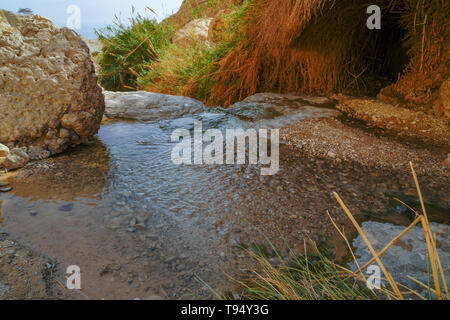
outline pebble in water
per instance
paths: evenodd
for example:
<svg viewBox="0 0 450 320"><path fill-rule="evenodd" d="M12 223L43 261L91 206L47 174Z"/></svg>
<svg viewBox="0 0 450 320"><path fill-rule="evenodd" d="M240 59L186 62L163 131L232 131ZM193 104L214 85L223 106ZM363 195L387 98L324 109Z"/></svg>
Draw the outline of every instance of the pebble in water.
<svg viewBox="0 0 450 320"><path fill-rule="evenodd" d="M4 192L4 193L8 192L12 190L12 187L10 187L6 185L2 186L0 184L0 192Z"/></svg>
<svg viewBox="0 0 450 320"><path fill-rule="evenodd" d="M32 210L28 213L32 216L36 216L38 213L38 211Z"/></svg>
<svg viewBox="0 0 450 320"><path fill-rule="evenodd" d="M59 207L59 210L65 212L69 212L73 210L74 206L73 202L68 204L62 205Z"/></svg>

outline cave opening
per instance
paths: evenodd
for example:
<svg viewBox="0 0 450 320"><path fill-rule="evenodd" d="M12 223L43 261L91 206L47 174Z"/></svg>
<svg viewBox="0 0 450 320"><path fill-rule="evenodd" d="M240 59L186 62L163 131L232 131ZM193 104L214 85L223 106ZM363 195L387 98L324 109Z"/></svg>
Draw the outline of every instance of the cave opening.
<svg viewBox="0 0 450 320"><path fill-rule="evenodd" d="M408 48L406 44L407 31L400 25L400 16L394 13L386 12L382 17L382 22L381 29L377 30L366 30L367 39L357 55L360 55L358 70L359 68L362 82L354 81L349 87L360 95L375 96L379 93L381 89L390 85L396 82L406 69L410 60L408 53Z"/></svg>

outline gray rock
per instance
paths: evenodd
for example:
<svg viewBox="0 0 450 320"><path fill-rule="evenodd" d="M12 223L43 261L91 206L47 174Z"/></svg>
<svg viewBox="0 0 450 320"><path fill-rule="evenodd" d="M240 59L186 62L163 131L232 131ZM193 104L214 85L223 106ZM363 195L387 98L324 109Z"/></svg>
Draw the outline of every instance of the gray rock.
<svg viewBox="0 0 450 320"><path fill-rule="evenodd" d="M339 115L339 111L328 108L332 102L328 98L318 97L310 97L291 94L263 93L259 93L252 96L248 97L242 101L235 104L229 109L221 109L224 111L246 121L264 121L269 125L272 121L277 127L281 127L303 120L313 118L322 118L335 117Z"/></svg>
<svg viewBox="0 0 450 320"><path fill-rule="evenodd" d="M105 116L114 119L128 119L146 121L176 118L187 115L199 113L206 110L206 106L201 102L191 98L179 96L174 96L157 93L152 93L143 91L131 92L114 92L104 91L106 105Z"/></svg>
<svg viewBox="0 0 450 320"><path fill-rule="evenodd" d="M74 204L73 203L69 203L67 204L61 205L59 208L60 211L65 212L69 212L73 210L74 206Z"/></svg>
<svg viewBox="0 0 450 320"><path fill-rule="evenodd" d="M420 226L416 226L395 244L381 257L381 261L385 267L392 275L395 280L413 289L421 291L424 289L415 283L407 278L408 275L424 283L428 283L427 248L423 230ZM363 222L362 227L363 231L377 252L384 248L390 241L403 231L407 227L401 226L397 226L389 223L369 222ZM436 233L436 237L439 257L447 280L450 279L450 240L448 236L450 233L450 227L442 224L432 223L430 225L433 233ZM365 265L372 257L360 235L353 241L353 245L356 249L355 254L361 267ZM353 271L357 269L354 263L351 266ZM378 265L375 261L374 265Z"/></svg>

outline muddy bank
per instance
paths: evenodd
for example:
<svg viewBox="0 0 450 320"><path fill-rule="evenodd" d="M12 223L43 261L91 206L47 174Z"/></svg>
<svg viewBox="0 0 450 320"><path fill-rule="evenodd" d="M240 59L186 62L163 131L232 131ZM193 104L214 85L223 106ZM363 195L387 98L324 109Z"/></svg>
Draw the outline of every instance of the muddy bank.
<svg viewBox="0 0 450 320"><path fill-rule="evenodd" d="M54 284L51 274L52 270L52 265L50 260L27 248L16 242L9 239L8 234L2 231L0 226L0 300L17 300L40 299L49 299L53 298L52 288ZM1 200L0 202L0 220L1 218Z"/></svg>

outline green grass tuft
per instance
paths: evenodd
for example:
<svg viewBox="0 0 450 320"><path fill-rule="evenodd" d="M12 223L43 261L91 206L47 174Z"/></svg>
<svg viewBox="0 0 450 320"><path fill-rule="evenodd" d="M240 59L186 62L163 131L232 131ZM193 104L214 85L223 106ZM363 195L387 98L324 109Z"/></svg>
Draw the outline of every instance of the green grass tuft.
<svg viewBox="0 0 450 320"><path fill-rule="evenodd" d="M169 24L158 24L156 20L138 14L130 19L130 24L124 24L117 19L116 23L103 29L97 31L97 35L103 46L102 52L95 58L102 68L100 76L100 82L103 87L109 90L121 91L134 90L137 88L137 78L142 74L146 72L145 67L149 64L156 61L170 44L173 32L173 27Z"/></svg>

